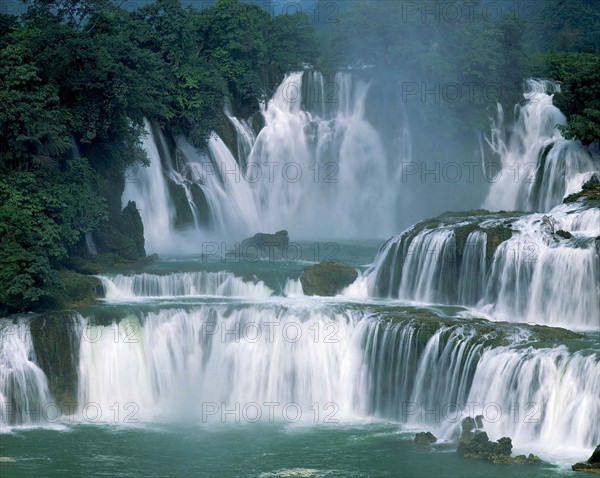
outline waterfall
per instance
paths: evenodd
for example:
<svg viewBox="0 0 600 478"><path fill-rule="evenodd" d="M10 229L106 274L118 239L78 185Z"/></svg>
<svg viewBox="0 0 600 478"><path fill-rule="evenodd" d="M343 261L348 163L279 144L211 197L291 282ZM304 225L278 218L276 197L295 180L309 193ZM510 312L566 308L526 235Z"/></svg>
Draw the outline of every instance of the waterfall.
<svg viewBox="0 0 600 478"><path fill-rule="evenodd" d="M147 251L160 252L170 249L173 245L174 229L172 223L174 212L171 205L161 164L158 149L150 124L146 121L145 126L147 134L142 139L142 145L148 155L150 162L149 167L137 167L129 171L126 176L126 184L122 199L123 207L130 201L135 201L140 213L144 226L144 236Z"/></svg>
<svg viewBox="0 0 600 478"><path fill-rule="evenodd" d="M486 263L487 253L486 249L487 243L487 234L482 231L473 231L467 238L463 255L460 266L458 284L458 300L460 304L467 305L475 305L479 301L483 294L485 285L487 268Z"/></svg>
<svg viewBox="0 0 600 478"><path fill-rule="evenodd" d="M451 293L448 288L457 283L457 263L452 259L456 248L454 235L451 231L442 229L427 231L417 236L411 243L411 247L406 253L402 273L401 284L398 297L423 302L437 302L446 303L452 300Z"/></svg>
<svg viewBox="0 0 600 478"><path fill-rule="evenodd" d="M187 297L202 297L209 296L232 297L266 298L272 295L273 291L265 285L262 281L256 282L245 281L231 273L222 271L220 272L202 272L178 273L163 275L150 274L146 273L130 275L117 275L113 277L99 276L105 289L105 299L110 300L119 300L137 298L166 297L170 298Z"/></svg>
<svg viewBox="0 0 600 478"><path fill-rule="evenodd" d="M483 347L476 339L476 335L462 326L446 327L433 323L409 321L395 322L364 320L358 324L359 331L354 340L362 353L354 355L362 358L361 363L355 364L356 372L353 378L353 405L365 415L373 415L418 424L426 410L437 412L437 422L440 422L441 404L454 408L465 402L476 364Z"/></svg>
<svg viewBox="0 0 600 478"><path fill-rule="evenodd" d="M566 118L552 103L554 92L560 92L560 86L554 82L531 79L527 81L527 90L524 95L526 105L516 108L517 120L510 130L510 137L506 138L502 109L498 105L499 111L488 143L495 157L500 158L500 171L491 164L486 168L491 187L487 198L484 203L484 207L493 210L511 210L548 211L561 203L564 197L579 190L592 173L600 168L600 160L592 154L577 141L565 141L556 126L566 123Z"/></svg>
<svg viewBox="0 0 600 478"><path fill-rule="evenodd" d="M535 349L530 347L522 349L501 348L485 351L478 365L467 401L488 409L486 428L493 437L510 436L516 442L528 444L543 442L547 448L573 447L590 448L600 443L600 428L595 417L600 416L600 356L596 353L582 352L570 353L565 346L550 349Z"/></svg>
<svg viewBox="0 0 600 478"><path fill-rule="evenodd" d="M146 123L147 133L142 140L150 161L149 167L137 167L128 172L128 179L122 199L123 206L131 199L138 205L146 231L146 248L150 253L177 254L201 251L202 240L239 240L256 232L286 229L296 237L320 237L326 228L328 237L381 237L392 233L399 219L392 207L381 207L382 203L396 206L399 193L400 161L410 160L410 137L404 134L396 152L386 152L379 134L366 118L365 108L370 84L353 78L350 73L337 73L333 82L326 82L321 72L294 72L286 76L273 95L260 109L265 125L257 135L248 120L238 119L225 107L225 114L236 133L238 161L216 132L210 137L206 152L199 152L183 136L169 141L158 128Z"/></svg>
<svg viewBox="0 0 600 478"><path fill-rule="evenodd" d="M44 373L37 364L29 325L26 321L0 321L0 432L4 432L7 427L16 424L31 424L38 425L42 419L42 407L48 406L53 402L48 389L48 382Z"/></svg>
<svg viewBox="0 0 600 478"><path fill-rule="evenodd" d="M96 402L103 409L110 407L114 402L135 404L139 409L139 418L145 420L175 418L202 422L206 419L207 407L231 410L256 404L262 413L272 404L281 421L285 406L299 406L302 414L312 416L312 408L317 403L322 407L339 400L341 393L341 373L348 339L353 329L352 320L346 313L278 307L258 306L235 307L215 305L189 309L170 309L144 313L140 321L132 317L118 323L118 338L114 339L114 326L100 326L90 335L103 337L96 342L83 341L80 356L80 403ZM220 413L210 419L222 421Z"/></svg>
<svg viewBox="0 0 600 478"><path fill-rule="evenodd" d="M590 447L599 439L600 425L590 418L596 416L600 406L599 383L600 351L570 352L563 346L552 348L522 348L493 345L518 336L518 328L497 331L484 324L465 321L453 324L410 318L390 320L362 312L342 311L326 307L302 308L279 305L246 306L208 305L189 309L165 309L122 320L117 327L96 325L89 335L102 339L81 342L79 403L95 402L104 410L116 403L132 403L142 421L167 420L224 421L221 412L229 409L231 422L243 415L242 409L251 405L265 414L267 403L272 403L279 415L286 404L295 403L306 417L313 419L313 407L331 404L338 419L373 416L395 420L417 428L428 427L449 438L464 415L483 412L486 428L492 437L511 436L517 444L545 441L560 443L570 436L578 447ZM520 333L531 341L532 330ZM495 414L498 409L503 413L498 419Z"/></svg>
<svg viewBox="0 0 600 478"><path fill-rule="evenodd" d="M472 305L499 320L515 322L530 322L573 329L592 330L597 328L600 315L600 263L595 239L600 229L600 211L596 208L586 208L579 203L557 206L547 214L519 215L484 213L454 217L451 213L421 223L389 241L365 275L370 295L396 298L429 303ZM572 236L568 239L555 233L561 230L566 231ZM462 236L471 229L467 237L457 242L457 235Z"/></svg>
<svg viewBox="0 0 600 478"><path fill-rule="evenodd" d="M557 240L552 233L544 229L548 224L548 216L538 215L524 217L513 224L519 233L498 246L488 277L484 309L504 320L530 322L576 329L595 330L600 316L600 265L594 237L574 231L571 240ZM560 229L560 215L557 215L555 228ZM600 216L600 211L596 210L596 216ZM566 209L560 206L559 211Z"/></svg>
<svg viewBox="0 0 600 478"><path fill-rule="evenodd" d="M120 423L172 422L213 423L293 422L299 421L327 423L373 417L397 421L412 429L430 429L439 437L451 438L464 415L483 414L485 427L492 439L511 435L516 446L554 447L566 442L581 448L591 448L600 438L600 425L594 418L600 410L600 351L596 347L571 351L566 346L530 346L555 334L566 333L518 324L491 324L484 320L449 318L431 309L354 307L331 303L264 302L258 303L218 303L139 310L111 323L97 322L92 315L73 331L79 334L77 409L70 421L113 422L116 408L123 414ZM3 322L0 334L2 341L0 385L3 424L48 424L25 413L52 402L45 375L37 365L27 323ZM7 404L19 404L12 410Z"/></svg>

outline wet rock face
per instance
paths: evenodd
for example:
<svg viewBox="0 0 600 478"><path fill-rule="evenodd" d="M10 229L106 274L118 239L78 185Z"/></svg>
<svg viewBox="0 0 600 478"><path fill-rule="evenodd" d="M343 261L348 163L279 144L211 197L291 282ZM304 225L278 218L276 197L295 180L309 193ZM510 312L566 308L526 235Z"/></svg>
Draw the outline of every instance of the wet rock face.
<svg viewBox="0 0 600 478"><path fill-rule="evenodd" d="M571 468L575 471L587 472L591 473L600 474L600 443L595 449L590 458L586 462L582 462L574 464Z"/></svg>
<svg viewBox="0 0 600 478"><path fill-rule="evenodd" d="M415 437L414 442L418 444L426 444L424 445L432 444L436 442L437 442L437 438L430 432L418 432L420 433L416 433Z"/></svg>
<svg viewBox="0 0 600 478"><path fill-rule="evenodd" d="M335 261L324 261L320 263L306 268L300 278L305 295L333 296L340 292L343 288L353 283L358 278L358 273L355 268Z"/></svg>
<svg viewBox="0 0 600 478"><path fill-rule="evenodd" d="M57 404L64 409L63 405L71 404L76 401L77 389L77 377L79 336L76 332L77 320L74 313L67 311L60 311L43 315L32 320L30 324L31 335L38 364L47 377L49 390Z"/></svg>

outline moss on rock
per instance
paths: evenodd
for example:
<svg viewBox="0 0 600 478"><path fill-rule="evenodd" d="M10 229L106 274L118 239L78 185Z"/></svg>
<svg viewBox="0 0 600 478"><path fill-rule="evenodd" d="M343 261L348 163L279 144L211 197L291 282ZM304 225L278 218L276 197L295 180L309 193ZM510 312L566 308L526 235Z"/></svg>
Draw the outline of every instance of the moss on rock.
<svg viewBox="0 0 600 478"><path fill-rule="evenodd" d="M570 195L564 199L563 203L572 203L580 200L584 201L590 205L596 207L600 207L600 178L596 173L593 177L582 186L582 190L576 193Z"/></svg>
<svg viewBox="0 0 600 478"><path fill-rule="evenodd" d="M54 296L55 305L62 308L76 307L94 304L98 298L103 296L104 290L101 281L96 277L80 274L76 272L64 269L59 272L61 287Z"/></svg>
<svg viewBox="0 0 600 478"><path fill-rule="evenodd" d="M77 376L79 340L79 335L76 330L78 326L77 319L74 313L69 311L60 311L43 315L32 320L30 324L31 335L37 362L47 377L49 390L57 404L65 411L72 407L63 407L67 404L73 404L76 400L78 374Z"/></svg>
<svg viewBox="0 0 600 478"><path fill-rule="evenodd" d="M133 260L145 257L145 249L144 230L143 223L135 202L129 201L127 205L121 212L119 217L111 222L105 221L100 228L94 235L96 239L97 247L101 253L115 254L129 260Z"/></svg>
<svg viewBox="0 0 600 478"><path fill-rule="evenodd" d="M323 261L318 264L306 267L300 278L305 295L333 296L355 281L358 276L358 273L355 268L335 261Z"/></svg>

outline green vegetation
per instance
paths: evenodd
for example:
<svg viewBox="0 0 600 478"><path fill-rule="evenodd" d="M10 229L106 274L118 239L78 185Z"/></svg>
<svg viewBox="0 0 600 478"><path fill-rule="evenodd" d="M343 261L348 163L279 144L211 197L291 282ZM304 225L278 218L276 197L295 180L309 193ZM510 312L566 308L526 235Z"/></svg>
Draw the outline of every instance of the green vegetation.
<svg viewBox="0 0 600 478"><path fill-rule="evenodd" d="M213 130L224 130L223 105L228 101L235 115L249 118L260 128L259 104L288 71L312 64L328 73L352 65L362 77L374 83L367 106L367 114L387 141L393 142L403 121L400 104L411 118L415 161L471 155L474 130L486 131L497 102L503 104L508 116L521 96L523 78L530 74L557 79L562 83L562 92L556 95L556 103L569 118L562 132L587 144L600 137L600 18L593 0L547 0L534 19L507 7L495 22L485 18L480 2L473 2L473 18L455 22L407 14L405 2L366 0L344 2L332 10L325 0L316 1L318 15L299 14L272 16L256 2L221 0L202 10L182 6L178 0L159 0L131 11L110 0L24 0L27 10L22 16L0 15L0 312L27 310L48 305L64 285L58 272L66 267L84 271L100 271L104 264L144 258L143 225L134 202L122 210L121 198L125 182L125 171L133 165L148 163L139 141L146 118L170 135L183 134L200 150ZM198 187L191 191L205 224L211 218L203 192ZM85 233L93 233L100 253L99 258L86 257ZM182 227L192 221L186 204L177 220ZM461 90L443 88L458 84Z"/></svg>
<svg viewBox="0 0 600 478"><path fill-rule="evenodd" d="M600 206L600 181L595 177L584 184L581 191L570 195L564 199L563 203L570 203L575 202L581 200L585 201L591 206Z"/></svg>
<svg viewBox="0 0 600 478"><path fill-rule="evenodd" d="M55 304L69 276L59 272L64 266L87 272L98 272L106 264L145 257L143 227L135 202L121 210L120 200L125 183L125 171L130 165L148 163L139 141L146 118L173 134L185 134L197 148L204 148L210 133L218 127L227 96L237 114L254 114L270 83L280 82L285 71L315 60L318 48L306 15L298 14L273 18L258 6L235 0L219 0L213 7L202 10L183 8L177 0L160 0L131 12L108 0L30 0L22 17L0 15L0 266L0 312L27 310ZM85 234L93 232L102 258L86 257ZM194 191L194 200L200 203L203 222L209 218L202 192ZM181 224L189 222L192 217L182 217Z"/></svg>
<svg viewBox="0 0 600 478"><path fill-rule="evenodd" d="M600 138L600 55L594 53L552 52L538 54L534 56L531 67L532 73L537 76L555 79L561 83L561 91L555 95L555 103L568 118L568 125L560 126L561 132L567 139L579 139L585 144L589 144Z"/></svg>

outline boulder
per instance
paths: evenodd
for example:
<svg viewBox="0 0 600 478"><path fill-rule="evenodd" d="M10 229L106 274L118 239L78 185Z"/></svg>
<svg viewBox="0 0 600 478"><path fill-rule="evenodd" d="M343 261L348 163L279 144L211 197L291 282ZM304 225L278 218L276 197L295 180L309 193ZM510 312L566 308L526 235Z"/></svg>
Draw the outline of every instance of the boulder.
<svg viewBox="0 0 600 478"><path fill-rule="evenodd" d="M555 234L560 237L564 239L570 239L573 237L571 233L567 231L563 230L557 230Z"/></svg>
<svg viewBox="0 0 600 478"><path fill-rule="evenodd" d="M289 236L287 230L281 230L274 234L264 233L257 233L252 237L244 240L241 244L241 251L244 256L246 254L253 257L258 256L258 252L260 252L260 257L271 259L275 257L281 257L282 254L288 246L289 242Z"/></svg>
<svg viewBox="0 0 600 478"><path fill-rule="evenodd" d="M437 438L430 432L420 432L415 434L414 442L418 444L426 444L424 445L432 444L436 442L437 442Z"/></svg>
<svg viewBox="0 0 600 478"><path fill-rule="evenodd" d="M359 275L355 268L335 261L323 261L318 264L305 268L300 278L305 295L333 296L340 292L341 290L354 282Z"/></svg>
<svg viewBox="0 0 600 478"><path fill-rule="evenodd" d="M590 473L600 474L600 444L595 449L590 458L585 462L580 462L572 465L572 469L575 471L589 472Z"/></svg>

